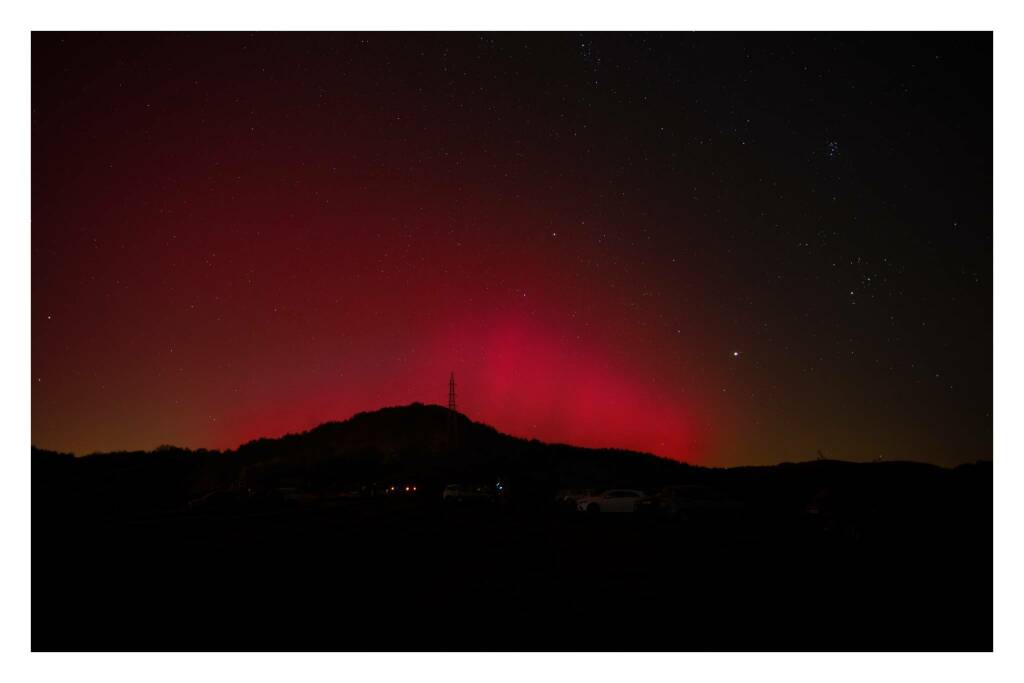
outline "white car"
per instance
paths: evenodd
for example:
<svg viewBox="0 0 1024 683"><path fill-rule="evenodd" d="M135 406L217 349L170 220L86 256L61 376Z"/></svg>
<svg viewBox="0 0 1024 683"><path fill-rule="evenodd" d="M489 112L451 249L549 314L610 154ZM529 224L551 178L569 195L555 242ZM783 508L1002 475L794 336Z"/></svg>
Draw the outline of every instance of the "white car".
<svg viewBox="0 0 1024 683"><path fill-rule="evenodd" d="M446 486L442 494L442 501L449 503L478 502L493 502L494 496L489 487L483 486L466 486L458 484L451 484Z"/></svg>
<svg viewBox="0 0 1024 683"><path fill-rule="evenodd" d="M607 512L634 512L637 502L646 497L643 491L627 489L612 489L595 496L587 496L577 500L577 510L590 513Z"/></svg>

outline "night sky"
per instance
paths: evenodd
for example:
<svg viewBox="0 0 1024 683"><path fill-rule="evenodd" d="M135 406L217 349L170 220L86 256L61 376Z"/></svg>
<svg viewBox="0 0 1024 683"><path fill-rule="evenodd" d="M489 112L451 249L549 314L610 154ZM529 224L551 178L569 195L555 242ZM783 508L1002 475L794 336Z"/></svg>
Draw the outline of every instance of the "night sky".
<svg viewBox="0 0 1024 683"><path fill-rule="evenodd" d="M174 445L228 449L259 436L277 436L387 405L446 402L448 375L456 372L461 411L504 432L543 440L643 450L700 464L732 465L816 458L913 459L952 464L992 456L992 34L34 34L32 41L32 438L35 446L78 453Z"/></svg>

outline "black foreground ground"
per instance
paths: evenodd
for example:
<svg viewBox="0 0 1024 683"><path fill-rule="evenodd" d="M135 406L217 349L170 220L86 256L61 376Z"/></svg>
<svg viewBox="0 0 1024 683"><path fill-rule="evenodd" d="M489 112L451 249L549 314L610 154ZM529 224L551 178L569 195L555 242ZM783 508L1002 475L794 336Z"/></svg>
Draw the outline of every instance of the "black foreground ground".
<svg viewBox="0 0 1024 683"><path fill-rule="evenodd" d="M991 467L971 494L933 509L913 503L903 511L861 526L823 524L809 516L751 509L739 521L687 523L629 514L588 515L550 506L484 505L446 506L434 495L336 500L329 504L230 509L207 513L180 511L113 517L47 506L44 493L33 502L32 649L36 650L992 650Z"/></svg>

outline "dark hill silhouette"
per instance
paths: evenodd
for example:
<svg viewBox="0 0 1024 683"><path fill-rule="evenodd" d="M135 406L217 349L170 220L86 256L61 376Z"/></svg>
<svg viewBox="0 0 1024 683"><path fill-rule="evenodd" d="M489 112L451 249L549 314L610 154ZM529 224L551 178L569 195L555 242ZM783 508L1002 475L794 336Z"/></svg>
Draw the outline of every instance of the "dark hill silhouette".
<svg viewBox="0 0 1024 683"><path fill-rule="evenodd" d="M458 442L456 448L449 447L449 411L441 406L415 404L356 414L346 421L325 423L307 432L254 440L229 451L197 450L163 446L154 451L95 453L80 458L33 448L34 482L44 489L38 492L48 500L57 495L89 498L101 506L139 505L149 508L167 507L214 490L243 486L260 490L287 484L315 490L349 489L396 480L414 480L433 490L449 483L492 483L500 476L520 497L549 498L558 488L620 486L650 488L685 478L691 466L649 454L615 449L591 449L513 437L458 414Z"/></svg>
<svg viewBox="0 0 1024 683"><path fill-rule="evenodd" d="M164 446L150 452L100 453L78 458L33 448L33 488L35 501L72 501L80 508L108 511L123 509L172 509L212 491L236 489L267 491L287 486L315 493L366 490L396 482L415 482L424 494L436 494L448 483L492 484L500 478L514 499L538 502L550 501L559 489L637 488L650 491L677 484L708 484L767 511L783 514L798 512L816 497L828 499L830 505L856 506L862 516L874 510L930 510L944 501L961 500L964 483L990 485L991 463L950 469L922 463L894 462L855 463L821 459L762 467L714 468L694 466L649 454L613 449L592 449L514 437L458 414L458 447L449 447L449 413L446 407L418 403L357 414L345 421L325 423L307 432L254 440L229 451L193 450Z"/></svg>
<svg viewBox="0 0 1024 683"><path fill-rule="evenodd" d="M360 480L379 478L411 478L443 484L442 480L491 482L499 477L529 480L532 489L538 486L552 491L556 487L617 485L648 486L679 475L688 465L648 454L612 449L592 449L523 439L504 434L488 425L474 422L458 413L457 443L453 448L449 442L449 413L446 407L416 404L357 414L347 421L324 424L305 433L274 439L263 439L244 444L233 455L250 471L265 466L308 471L309 476L318 475L323 484L339 477Z"/></svg>

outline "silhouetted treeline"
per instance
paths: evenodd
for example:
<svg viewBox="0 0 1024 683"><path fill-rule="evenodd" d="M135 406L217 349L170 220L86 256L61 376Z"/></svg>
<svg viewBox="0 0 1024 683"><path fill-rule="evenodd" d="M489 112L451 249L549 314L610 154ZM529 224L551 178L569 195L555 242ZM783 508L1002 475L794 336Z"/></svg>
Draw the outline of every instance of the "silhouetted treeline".
<svg viewBox="0 0 1024 683"><path fill-rule="evenodd" d="M991 504L978 506L978 495L991 495L991 464L970 465L952 469L910 462L854 463L822 460L766 467L712 468L692 466L652 455L611 449L589 449L511 437L459 415L458 447L450 446L446 408L416 404L357 414L347 421L327 423L304 433L252 441L232 451L193 450L163 446L154 451L95 454L79 458L32 448L34 503L50 507L70 507L83 512L153 511L177 509L198 496L225 489L259 493L287 487L315 493L364 491L393 482L416 482L422 492L433 494L452 482L492 484L500 478L513 500L542 503L551 500L558 489L635 488L652 492L669 485L705 484L757 507L765 516L795 514L817 499L832 514L855 514L860 518L891 517L894 510L907 520L938 511L954 520L961 506L990 511Z"/></svg>

